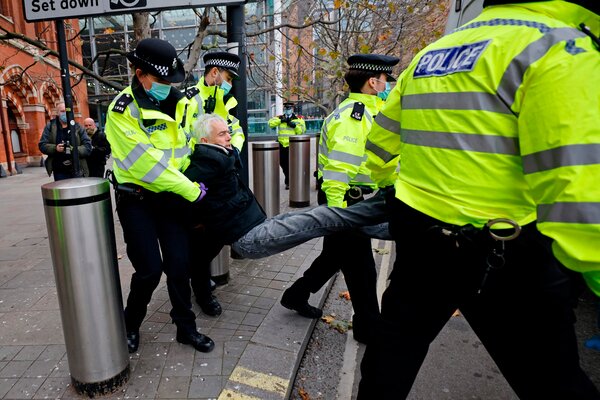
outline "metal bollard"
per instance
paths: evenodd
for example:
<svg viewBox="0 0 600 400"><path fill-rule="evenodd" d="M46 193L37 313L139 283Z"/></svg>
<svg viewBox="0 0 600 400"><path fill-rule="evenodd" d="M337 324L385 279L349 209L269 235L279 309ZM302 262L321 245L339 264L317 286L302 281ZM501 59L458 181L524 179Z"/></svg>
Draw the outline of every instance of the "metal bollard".
<svg viewBox="0 0 600 400"><path fill-rule="evenodd" d="M289 137L290 143L290 155L289 159L290 169L290 182L289 203L290 207L306 207L310 205L310 136L306 135L295 135Z"/></svg>
<svg viewBox="0 0 600 400"><path fill-rule="evenodd" d="M49 183L41 186L45 215L68 360L72 383L77 392L92 397L113 392L128 380L130 370L119 275L109 181L99 178L76 178Z"/></svg>
<svg viewBox="0 0 600 400"><path fill-rule="evenodd" d="M224 246L218 255L211 261L210 265L211 277L214 282L220 285L227 283L229 279L229 270L230 246Z"/></svg>
<svg viewBox="0 0 600 400"><path fill-rule="evenodd" d="M278 215L280 210L279 163L279 143L275 141L268 141L264 142L254 142L252 147L253 173L253 189L255 196L269 218Z"/></svg>

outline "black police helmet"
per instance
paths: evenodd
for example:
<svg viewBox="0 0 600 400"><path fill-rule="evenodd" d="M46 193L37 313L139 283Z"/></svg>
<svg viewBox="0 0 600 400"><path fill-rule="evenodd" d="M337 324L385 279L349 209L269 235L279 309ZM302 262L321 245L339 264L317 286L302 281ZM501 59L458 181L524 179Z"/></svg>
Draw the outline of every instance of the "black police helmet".
<svg viewBox="0 0 600 400"><path fill-rule="evenodd" d="M177 83L183 81L185 74L183 63L177 56L175 48L167 41L155 38L148 38L140 41L134 50L126 54L128 60L141 70L172 83Z"/></svg>

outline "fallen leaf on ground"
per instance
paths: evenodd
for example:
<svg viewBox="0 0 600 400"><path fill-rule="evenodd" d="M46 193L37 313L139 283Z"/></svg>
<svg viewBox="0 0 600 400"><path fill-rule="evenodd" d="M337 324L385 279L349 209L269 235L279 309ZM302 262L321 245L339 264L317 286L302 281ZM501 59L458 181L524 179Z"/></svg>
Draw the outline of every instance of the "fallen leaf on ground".
<svg viewBox="0 0 600 400"><path fill-rule="evenodd" d="M333 316L329 315L327 316L323 316L321 319L330 326L330 328L334 329L339 332L341 333L345 333L350 329L352 325L351 322L349 322L341 320L336 320Z"/></svg>
<svg viewBox="0 0 600 400"><path fill-rule="evenodd" d="M298 392L301 399L304 400L310 400L310 396L308 394L303 388L299 388Z"/></svg>
<svg viewBox="0 0 600 400"><path fill-rule="evenodd" d="M452 316L455 317L459 316L461 315L458 309L456 310L455 311Z"/></svg>
<svg viewBox="0 0 600 400"><path fill-rule="evenodd" d="M123 257L120 253L117 257L118 259L122 259Z"/></svg>
<svg viewBox="0 0 600 400"><path fill-rule="evenodd" d="M375 248L372 250L378 254L383 255L388 254L391 252L387 249L383 248Z"/></svg>
<svg viewBox="0 0 600 400"><path fill-rule="evenodd" d="M343 291L339 293L339 297L349 301L351 299L349 291Z"/></svg>

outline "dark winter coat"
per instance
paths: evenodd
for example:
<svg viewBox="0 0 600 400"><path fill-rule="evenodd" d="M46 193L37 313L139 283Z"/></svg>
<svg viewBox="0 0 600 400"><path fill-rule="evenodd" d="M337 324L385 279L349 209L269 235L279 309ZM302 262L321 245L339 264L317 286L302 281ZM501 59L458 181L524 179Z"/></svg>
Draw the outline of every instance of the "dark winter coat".
<svg viewBox="0 0 600 400"><path fill-rule="evenodd" d="M45 127L38 145L39 148L42 153L48 155L47 159L45 161L45 166L49 177L52 173L53 169L53 158L61 153L56 152L56 146L57 130L58 117L50 121ZM86 177L89 176L89 172L86 160L85 159L91 152L92 145L90 139L82 126L76 123L75 126L78 142L76 146L75 146L78 150L80 168L82 171L82 176Z"/></svg>
<svg viewBox="0 0 600 400"><path fill-rule="evenodd" d="M190 157L191 163L184 173L190 180L203 183L207 188L207 195L199 202L192 205L193 223L204 225L207 234L220 236L224 243L231 244L267 218L252 192L241 179L239 175L242 165L238 151L234 149L229 149L216 145L202 143L196 145L194 151Z"/></svg>

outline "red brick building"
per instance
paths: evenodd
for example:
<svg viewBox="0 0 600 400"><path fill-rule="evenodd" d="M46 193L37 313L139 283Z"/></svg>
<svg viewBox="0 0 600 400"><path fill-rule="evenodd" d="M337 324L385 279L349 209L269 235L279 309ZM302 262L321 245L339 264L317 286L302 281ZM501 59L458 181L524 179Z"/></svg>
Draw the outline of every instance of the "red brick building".
<svg viewBox="0 0 600 400"><path fill-rule="evenodd" d="M0 177L13 175L19 172L22 167L41 165L42 155L38 148L38 142L45 125L53 117L56 106L62 99L61 79L58 59L53 56L47 56L44 51L17 37L0 41ZM25 22L22 1L10 0L0 0L0 35L15 33L41 42L53 50L57 49L54 21L30 23ZM75 119L80 122L89 115L86 84L85 79L78 84L79 79L73 78L80 72L71 67L73 91L72 91ZM69 59L81 63L81 39L77 36L79 25L77 20L65 20L68 53Z"/></svg>

